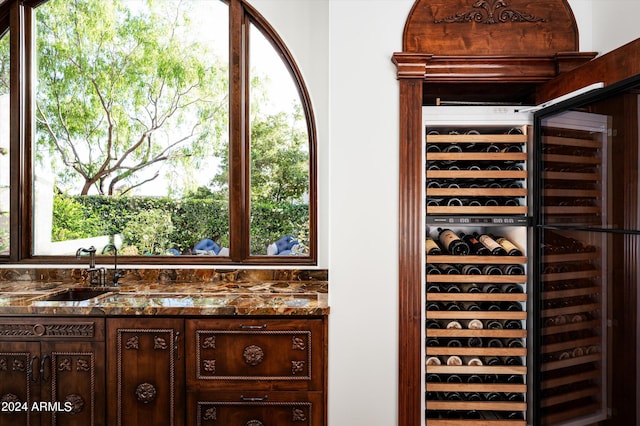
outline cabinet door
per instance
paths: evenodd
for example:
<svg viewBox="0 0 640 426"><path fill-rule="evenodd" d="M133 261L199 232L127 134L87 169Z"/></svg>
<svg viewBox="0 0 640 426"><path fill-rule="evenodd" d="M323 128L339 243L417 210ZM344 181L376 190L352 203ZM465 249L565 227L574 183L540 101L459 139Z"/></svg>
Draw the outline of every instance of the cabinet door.
<svg viewBox="0 0 640 426"><path fill-rule="evenodd" d="M188 320L186 328L188 337L187 350L187 384L190 389L235 389L294 390L301 391L322 390L324 386L324 322L320 319L243 319Z"/></svg>
<svg viewBox="0 0 640 426"><path fill-rule="evenodd" d="M4 426L23 426L38 425L40 421L39 413L30 411L32 404L38 398L39 384L37 373L39 367L40 351L40 344L36 342L14 342L0 341L0 424Z"/></svg>
<svg viewBox="0 0 640 426"><path fill-rule="evenodd" d="M105 425L105 366L104 342L53 342L42 344L41 348L44 360L41 379L41 393L43 401L52 401L54 405L43 412L44 424L67 426Z"/></svg>
<svg viewBox="0 0 640 426"><path fill-rule="evenodd" d="M108 416L110 425L182 425L184 421L184 365L179 345L183 338L183 320L162 318L120 318L107 320L107 368Z"/></svg>
<svg viewBox="0 0 640 426"><path fill-rule="evenodd" d="M263 393L252 391L247 392L237 392L189 393L187 399L187 424L191 426L318 426L324 425L323 414L323 397L321 392L302 392L298 393L284 392Z"/></svg>

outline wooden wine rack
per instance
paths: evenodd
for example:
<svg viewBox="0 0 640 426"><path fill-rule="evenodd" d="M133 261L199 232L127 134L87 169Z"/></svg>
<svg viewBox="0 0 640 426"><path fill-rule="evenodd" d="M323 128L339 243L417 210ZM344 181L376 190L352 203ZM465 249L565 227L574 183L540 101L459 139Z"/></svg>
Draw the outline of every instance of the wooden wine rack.
<svg viewBox="0 0 640 426"><path fill-rule="evenodd" d="M526 146L528 137L524 134L427 134L426 139L427 145L444 146L454 144L464 145L469 144L475 144L479 146L487 146L492 144L505 145L518 145L523 152L426 152L426 161L463 162L458 164L465 164L469 162L479 162L484 163L512 161L516 163L525 163L527 159ZM527 170L426 170L426 180L435 179L457 180L462 179L477 180L511 179L525 182L527 178ZM524 184L522 188L473 188L469 187L451 188L426 188L426 197L441 197L445 198L462 197L482 198L487 197L504 197L519 199L527 196L527 190ZM514 206L428 206L426 214L481 215L527 215L527 204Z"/></svg>
<svg viewBox="0 0 640 426"><path fill-rule="evenodd" d="M432 284L439 284L443 292L426 292L426 308L433 303L445 305L455 303L464 308L472 305L486 309L485 303L501 304L514 303L521 306L521 310L424 310L426 320L445 324L452 320L462 322L463 328L426 328L425 370L426 374L426 426L525 426L527 377L526 275L468 275L426 274L427 288ZM427 223L430 216L461 217L460 226L464 227L464 217L526 216L528 211L526 199L528 194L526 165L528 136L523 126L514 134L507 134L510 127L481 129L481 134L470 134L459 128L437 128L439 134L426 134L426 147L438 146L440 152L426 151L426 200L435 198L447 200L454 198L478 200L481 205L426 205ZM441 264L483 265L527 265L528 256L455 256L444 254L426 256L426 263L437 267ZM451 285L466 286L473 283L482 286L492 284L501 289L514 284L522 287L522 292L511 293L457 292L445 292L445 288ZM499 365L446 365L445 360L450 356L457 356L467 361L471 357L486 360L490 357L497 357L504 362ZM464 341L471 338L482 338L482 346L449 347L446 343L452 339ZM519 328L486 328L487 323L494 320L499 322L514 321L520 324ZM482 200L492 199L498 200L511 199L517 201L517 205L484 205ZM516 146L518 151L489 152L483 149L492 144L502 147ZM474 145L474 151L444 152L445 147L456 144L463 148ZM470 329L464 327L465 321L474 320L483 321L483 329ZM519 187L488 187L491 182L503 183L508 181L517 182ZM426 365L426 360L432 357L442 360L441 365ZM465 378L476 377L484 378L484 383L467 383ZM451 392L461 395L461 400L452 400L443 396ZM521 346L508 347L505 343L512 339L522 342ZM502 346L487 346L490 339L498 339ZM519 419L506 419L506 413L519 413ZM518 360L517 365L508 365L503 361L510 358ZM443 378L441 382L429 381L430 374ZM521 169L505 170L507 164L517 164ZM429 183L453 183L456 185L435 187ZM461 378L461 383L446 382L452 377ZM431 164L444 165L441 169L432 170ZM444 169L451 164L458 166L459 170ZM476 413L477 417L463 418L471 412ZM517 245L526 249L526 242L519 241ZM506 395L516 395L515 400L507 400ZM460 414L460 418L451 418L452 413ZM479 167L469 170L471 164ZM488 398L492 394L500 397Z"/></svg>

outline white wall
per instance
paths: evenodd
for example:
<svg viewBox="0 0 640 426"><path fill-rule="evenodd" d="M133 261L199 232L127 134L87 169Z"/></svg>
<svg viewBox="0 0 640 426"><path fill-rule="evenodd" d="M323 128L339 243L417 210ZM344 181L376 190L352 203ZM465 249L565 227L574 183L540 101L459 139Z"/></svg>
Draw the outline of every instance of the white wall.
<svg viewBox="0 0 640 426"><path fill-rule="evenodd" d="M404 23L414 0L251 0L252 4L267 18L287 44L300 67L311 94L317 121L320 158L320 216L321 244L326 253L330 276L329 397L329 425L334 426L393 426L397 422L398 209L398 87L391 59L392 52L400 51ZM604 53L640 35L640 27L633 20L640 12L640 0L569 0L579 27L581 50Z"/></svg>

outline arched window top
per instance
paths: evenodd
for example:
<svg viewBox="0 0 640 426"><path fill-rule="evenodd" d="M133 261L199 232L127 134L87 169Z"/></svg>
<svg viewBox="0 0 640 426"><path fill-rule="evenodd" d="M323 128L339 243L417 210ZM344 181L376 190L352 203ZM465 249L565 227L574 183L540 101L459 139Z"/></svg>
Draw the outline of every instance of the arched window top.
<svg viewBox="0 0 640 426"><path fill-rule="evenodd" d="M8 25L19 40L11 48L25 60L12 60L12 76L24 76L25 88L11 80L13 105L22 105L10 113L25 123L11 139L16 153L25 148L20 143L33 144L32 156L11 164L30 170L31 180L20 186L29 191L11 199L29 232L23 234L12 233L8 259L14 261L28 258L50 262L75 253L79 245L91 244L99 248L114 243L130 263L159 263L171 255L170 263L315 264L317 258L316 143L314 119L308 93L293 57L273 28L255 9L242 0L130 0L24 1L8 0L0 5L0 24ZM19 180L26 176L15 171L11 175Z"/></svg>

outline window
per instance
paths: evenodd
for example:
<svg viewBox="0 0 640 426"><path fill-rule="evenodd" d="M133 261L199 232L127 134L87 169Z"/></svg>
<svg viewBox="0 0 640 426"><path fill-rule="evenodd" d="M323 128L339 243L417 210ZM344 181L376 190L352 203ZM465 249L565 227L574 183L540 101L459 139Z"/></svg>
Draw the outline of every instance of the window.
<svg viewBox="0 0 640 426"><path fill-rule="evenodd" d="M74 0L8 2L0 8L0 16L10 10L11 34L25 34L18 45L23 61L14 61L17 73L25 76L26 87L8 85L18 93L13 119L22 123L12 141L25 156L18 165L31 173L12 172L11 185L24 190L7 211L17 212L23 232L2 253L3 218L2 177L0 173L0 254L11 260L52 261L69 259L81 247L96 246L98 254L113 243L128 263L316 263L315 136L311 106L299 72L285 46L264 19L242 0ZM0 61L0 93L2 97L2 71ZM0 150L4 140L0 125Z"/></svg>
<svg viewBox="0 0 640 426"><path fill-rule="evenodd" d="M9 107L10 92L9 77L10 60L9 51L9 35L5 34L0 39L0 256L8 256L10 244L10 195L9 191L10 185L10 163L9 122L10 118Z"/></svg>

